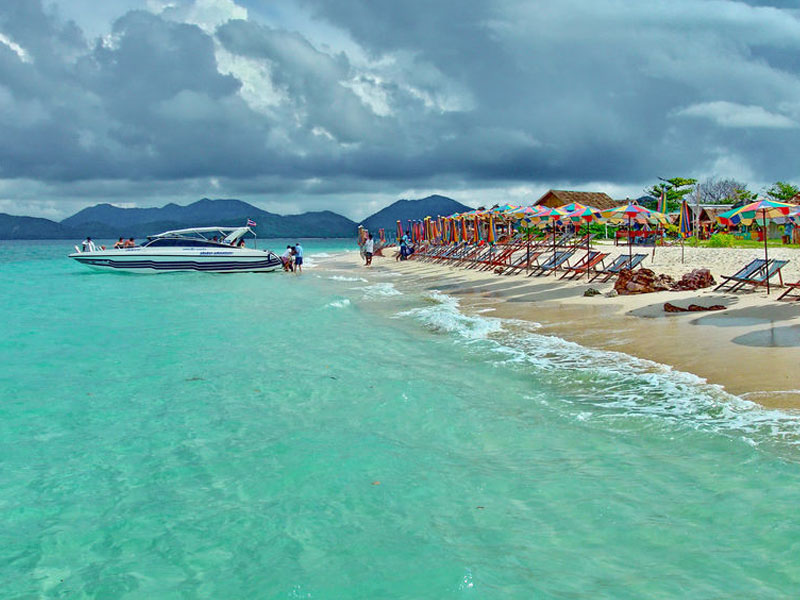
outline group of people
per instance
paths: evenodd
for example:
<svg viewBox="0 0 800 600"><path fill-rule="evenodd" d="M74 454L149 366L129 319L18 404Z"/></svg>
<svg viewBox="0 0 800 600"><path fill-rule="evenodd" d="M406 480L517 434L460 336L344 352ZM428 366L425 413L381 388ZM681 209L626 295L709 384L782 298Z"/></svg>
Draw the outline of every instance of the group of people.
<svg viewBox="0 0 800 600"><path fill-rule="evenodd" d="M303 258L303 248L299 242L294 245L288 245L285 251L280 257L285 271L292 271L298 274L302 272Z"/></svg>
<svg viewBox="0 0 800 600"><path fill-rule="evenodd" d="M395 260L407 260L409 256L413 255L414 250L414 246L409 231L406 231L405 233L399 241L400 251L395 257Z"/></svg>
<svg viewBox="0 0 800 600"><path fill-rule="evenodd" d="M134 237L132 237L125 241L121 236L112 248L116 249L127 248L131 248L135 247ZM92 238L88 238L89 240Z"/></svg>
<svg viewBox="0 0 800 600"><path fill-rule="evenodd" d="M114 249L131 248L135 247L135 241L132 237L125 241L124 238L120 237L113 247ZM88 236L81 244L82 248L81 249L82 252L92 252L97 251L98 247L92 239L92 238ZM100 246L100 250L105 250L105 246Z"/></svg>

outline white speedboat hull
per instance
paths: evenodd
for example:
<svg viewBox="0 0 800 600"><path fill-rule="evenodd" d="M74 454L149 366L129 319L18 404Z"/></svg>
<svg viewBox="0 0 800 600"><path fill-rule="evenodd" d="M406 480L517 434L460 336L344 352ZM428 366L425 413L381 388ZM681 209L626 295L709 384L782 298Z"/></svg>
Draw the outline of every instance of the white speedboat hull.
<svg viewBox="0 0 800 600"><path fill-rule="evenodd" d="M220 273L243 272L268 272L283 268L280 258L272 252L245 248L213 248L181 247L159 248L136 247L136 248L112 250L99 250L92 252L75 252L68 256L74 260L93 269L108 271L146 273L156 273L186 271L196 271Z"/></svg>

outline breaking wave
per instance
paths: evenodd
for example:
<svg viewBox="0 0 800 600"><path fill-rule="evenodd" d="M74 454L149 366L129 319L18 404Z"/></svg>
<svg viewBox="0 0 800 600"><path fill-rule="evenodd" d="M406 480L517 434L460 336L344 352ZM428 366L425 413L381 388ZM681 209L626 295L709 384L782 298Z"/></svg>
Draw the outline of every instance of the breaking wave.
<svg viewBox="0 0 800 600"><path fill-rule="evenodd" d="M351 303L349 299L345 298L340 300L331 302L326 305L327 307L338 308L344 308L350 305Z"/></svg>
<svg viewBox="0 0 800 600"><path fill-rule="evenodd" d="M402 292L396 289L393 283L387 282L383 283L379 283L360 288L364 294L364 298L369 299L402 295Z"/></svg>
<svg viewBox="0 0 800 600"><path fill-rule="evenodd" d="M413 318L432 331L453 336L454 343L467 343L482 360L535 376L537 387L552 388L560 393L546 395L548 404L556 401L577 420L647 418L661 422L680 423L696 429L739 437L754 445L779 441L800 448L800 413L765 408L744 398L726 392L721 386L712 384L697 376L662 364L613 351L593 349L553 336L537 333L538 324L486 316L463 314L457 299L437 291L425 294L426 305L397 313L398 318Z"/></svg>

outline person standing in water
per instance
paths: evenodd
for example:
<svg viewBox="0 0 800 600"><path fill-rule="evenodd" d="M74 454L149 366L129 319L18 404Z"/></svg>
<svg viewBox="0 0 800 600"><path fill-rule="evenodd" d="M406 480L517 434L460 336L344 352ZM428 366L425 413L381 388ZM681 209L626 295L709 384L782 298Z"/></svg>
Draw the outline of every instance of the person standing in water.
<svg viewBox="0 0 800 600"><path fill-rule="evenodd" d="M303 248L299 242L294 246L295 252L295 257L294 261L295 273L299 273L302 272L303 258Z"/></svg>
<svg viewBox="0 0 800 600"><path fill-rule="evenodd" d="M372 234L370 233L364 244L364 248L365 258L366 261L365 266L371 266L372 259L374 250L374 242Z"/></svg>

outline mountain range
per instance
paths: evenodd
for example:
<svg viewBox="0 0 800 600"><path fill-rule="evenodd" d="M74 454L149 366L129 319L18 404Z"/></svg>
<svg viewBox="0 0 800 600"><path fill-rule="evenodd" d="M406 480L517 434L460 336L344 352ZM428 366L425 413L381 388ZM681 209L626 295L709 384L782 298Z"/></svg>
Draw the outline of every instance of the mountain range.
<svg viewBox="0 0 800 600"><path fill-rule="evenodd" d="M449 215L458 212L472 210L472 208L445 196L437 195L432 195L422 199L414 200L401 199L379 211L362 221L362 225L371 231L376 232L381 228L385 229L387 237L391 237L396 232L396 223L399 219L405 228L408 220L422 219L426 216L436 217Z"/></svg>
<svg viewBox="0 0 800 600"><path fill-rule="evenodd" d="M240 226L250 218L257 223L256 231L259 237L350 237L355 235L358 224L342 215L329 211L308 212L297 215L280 215L263 210L240 200L204 198L186 206L171 203L162 207L146 208L123 208L108 204L100 204L86 208L59 222L41 218L0 214L0 239L79 239L88 235L98 239L111 239L119 237L141 238L167 230L203 226ZM377 233L378 228L385 227L388 237L394 233L396 220L404 221L466 210L470 208L444 196L435 195L419 200L400 200L362 221L362 225Z"/></svg>

